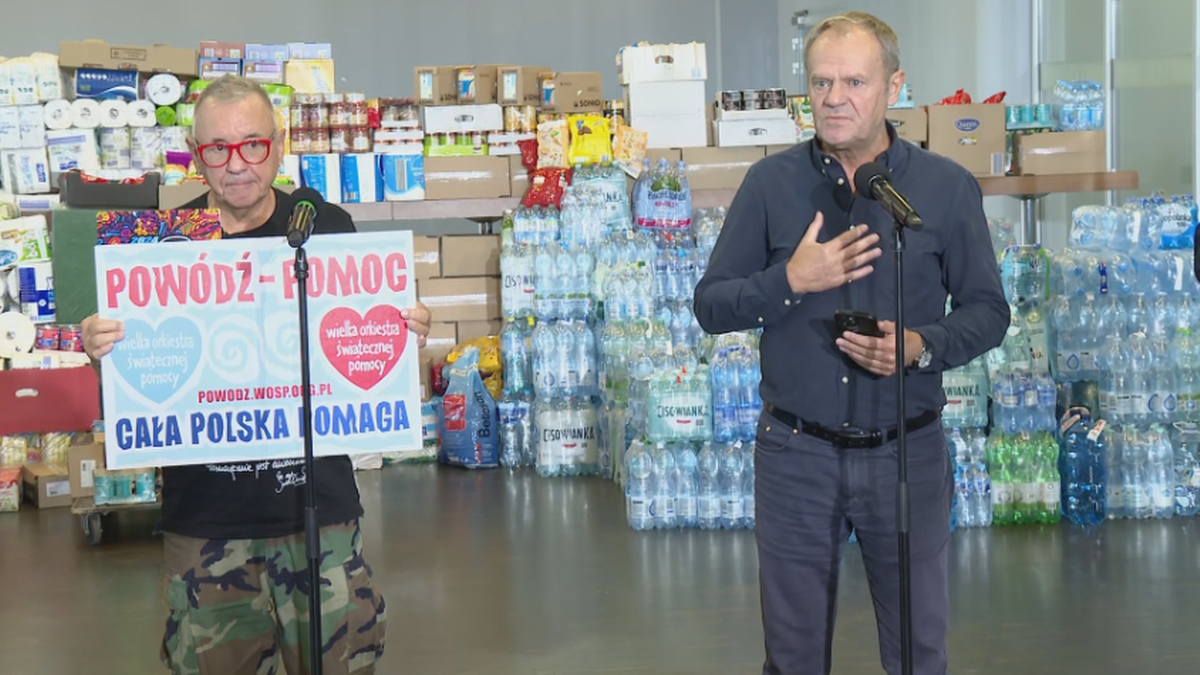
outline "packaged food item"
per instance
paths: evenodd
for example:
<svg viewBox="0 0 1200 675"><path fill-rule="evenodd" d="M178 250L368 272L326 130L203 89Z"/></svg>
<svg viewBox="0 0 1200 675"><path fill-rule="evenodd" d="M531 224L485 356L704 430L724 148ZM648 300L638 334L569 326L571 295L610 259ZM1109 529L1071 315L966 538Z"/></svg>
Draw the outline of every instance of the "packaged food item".
<svg viewBox="0 0 1200 675"><path fill-rule="evenodd" d="M381 99L380 103L381 113L381 126L385 128L415 128L420 126L419 107L413 99Z"/></svg>
<svg viewBox="0 0 1200 675"><path fill-rule="evenodd" d="M530 180L530 184L522 204L529 209L537 206L561 208L563 196L570 179L570 171L562 168L538 168L533 171Z"/></svg>
<svg viewBox="0 0 1200 675"><path fill-rule="evenodd" d="M614 162L632 177L637 178L641 174L643 160L646 156L648 144L648 133L623 125L617 128L614 149Z"/></svg>
<svg viewBox="0 0 1200 675"><path fill-rule="evenodd" d="M479 367L480 353L476 347L467 347L447 370L449 381L443 400L440 422L441 450L439 459L444 463L469 468L491 468L499 465L498 428L498 413L494 398L484 385Z"/></svg>
<svg viewBox="0 0 1200 675"><path fill-rule="evenodd" d="M327 128L310 130L311 136L310 154L329 154L331 151L331 131Z"/></svg>
<svg viewBox="0 0 1200 675"><path fill-rule="evenodd" d="M537 111L536 107L527 105L514 105L505 107L505 131L512 133L533 133L537 125Z"/></svg>
<svg viewBox="0 0 1200 675"><path fill-rule="evenodd" d="M371 128L367 126L358 126L348 130L350 137L350 148L349 152L356 153L365 153L371 151L372 145Z"/></svg>
<svg viewBox="0 0 1200 675"><path fill-rule="evenodd" d="M570 130L569 164L573 166L584 165L600 165L612 163L612 140L609 122L602 114L585 114L571 115L568 119Z"/></svg>
<svg viewBox="0 0 1200 675"><path fill-rule="evenodd" d="M325 103L328 107L328 126L332 128L346 128L351 126L352 121L351 106L345 99L344 95L337 93L331 93L324 96Z"/></svg>
<svg viewBox="0 0 1200 675"><path fill-rule="evenodd" d="M351 143L351 129L347 127L333 127L329 130L330 146L330 153L345 154L350 151Z"/></svg>
<svg viewBox="0 0 1200 675"><path fill-rule="evenodd" d="M567 168L569 153L569 136L567 119L558 119L539 124L537 132L538 136L538 168Z"/></svg>
<svg viewBox="0 0 1200 675"><path fill-rule="evenodd" d="M312 132L305 128L293 128L290 135L291 152L296 155L313 154L312 145Z"/></svg>
<svg viewBox="0 0 1200 675"><path fill-rule="evenodd" d="M351 127L368 127L370 124L369 107L365 93L349 93L345 95L346 100L346 104L349 109Z"/></svg>
<svg viewBox="0 0 1200 675"><path fill-rule="evenodd" d="M43 463L47 465L65 470L68 463L68 449L72 443L73 435L69 433L56 432L43 434L41 440Z"/></svg>
<svg viewBox="0 0 1200 675"><path fill-rule="evenodd" d="M22 477L22 468L0 468L0 512L15 512L19 511L21 501Z"/></svg>
<svg viewBox="0 0 1200 675"><path fill-rule="evenodd" d="M27 459L29 444L27 436L22 435L0 436L0 467L15 467L19 469L26 463Z"/></svg>

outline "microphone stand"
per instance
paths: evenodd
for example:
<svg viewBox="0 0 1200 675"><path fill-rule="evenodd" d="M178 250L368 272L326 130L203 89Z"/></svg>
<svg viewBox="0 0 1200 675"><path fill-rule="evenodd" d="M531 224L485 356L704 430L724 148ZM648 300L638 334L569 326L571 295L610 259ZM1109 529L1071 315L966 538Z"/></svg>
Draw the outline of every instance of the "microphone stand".
<svg viewBox="0 0 1200 675"><path fill-rule="evenodd" d="M315 461L313 447L313 433L307 290L309 267L306 252L302 242L296 246L294 272L298 287L297 292L300 334L301 381L304 457L306 477L305 484L305 541L309 575L309 620L310 634L309 675L321 675L323 666L322 658L321 599L321 573L319 568L321 551L317 512L317 501Z"/></svg>
<svg viewBox="0 0 1200 675"><path fill-rule="evenodd" d="M905 388L904 340L905 333L904 306L904 273L905 223L899 219L894 219L895 285L895 310L897 330L895 336L897 365L896 386L898 465L897 506L897 529L900 567L900 613L901 667L902 675L913 675L911 571L910 525Z"/></svg>

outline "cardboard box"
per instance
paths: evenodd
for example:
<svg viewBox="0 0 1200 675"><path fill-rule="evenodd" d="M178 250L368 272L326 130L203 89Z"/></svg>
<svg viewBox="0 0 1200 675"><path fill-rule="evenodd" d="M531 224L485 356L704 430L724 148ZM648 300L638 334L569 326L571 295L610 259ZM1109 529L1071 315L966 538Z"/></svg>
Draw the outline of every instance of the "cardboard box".
<svg viewBox="0 0 1200 675"><path fill-rule="evenodd" d="M1017 169L1021 175L1045 175L1107 172L1107 139L1104 131L1082 131L1078 132L1056 132L1032 134L1019 134L1014 138Z"/></svg>
<svg viewBox="0 0 1200 675"><path fill-rule="evenodd" d="M909 109L889 109L886 114L886 119L893 124L897 132L897 136L902 139L918 145L928 143L929 119L927 108L922 107Z"/></svg>
<svg viewBox="0 0 1200 675"><path fill-rule="evenodd" d="M295 42L286 44L288 52L286 60L309 60L332 59L332 48L331 43Z"/></svg>
<svg viewBox="0 0 1200 675"><path fill-rule="evenodd" d="M158 191L159 198L158 209L167 210L177 209L207 193L209 189L207 183L200 181L190 181L177 185L159 186Z"/></svg>
<svg viewBox="0 0 1200 675"><path fill-rule="evenodd" d="M765 151L767 156L790 150L796 147L795 143L790 144L770 145L766 146Z"/></svg>
<svg viewBox="0 0 1200 675"><path fill-rule="evenodd" d="M500 279L495 277L473 277L469 278L437 279L418 281L418 298L430 307L438 321L445 322L474 321L486 321L500 319Z"/></svg>
<svg viewBox="0 0 1200 675"><path fill-rule="evenodd" d="M89 39L81 41L60 41L59 66L65 68L97 68L115 70L136 70L140 72L167 72L183 76L196 77L198 73L198 52L193 49L185 49L159 44L149 46L141 45L120 45L110 44L102 40Z"/></svg>
<svg viewBox="0 0 1200 675"><path fill-rule="evenodd" d="M291 60L286 63L284 80L287 85L292 87L299 94L320 94L333 93L335 89L335 74L334 61L330 59L310 59L308 60Z"/></svg>
<svg viewBox="0 0 1200 675"><path fill-rule="evenodd" d="M538 66L501 66L497 72L497 101L502 104L511 105L540 105L542 97L541 78L543 73L552 72L551 68Z"/></svg>
<svg viewBox="0 0 1200 675"><path fill-rule="evenodd" d="M441 106L458 104L458 73L456 67L450 66L434 66L432 67L419 67L415 68L414 85L414 97L419 104Z"/></svg>
<svg viewBox="0 0 1200 675"><path fill-rule="evenodd" d="M247 43L245 46L244 58L248 61L278 61L283 62L289 60L289 48L287 44L277 44Z"/></svg>
<svg viewBox="0 0 1200 675"><path fill-rule="evenodd" d="M426 346L421 352L421 357L430 359L431 363L440 363L458 345L457 332L457 324L448 322L434 322L430 327L430 331L427 337ZM435 318L440 318L440 312L435 309Z"/></svg>
<svg viewBox="0 0 1200 675"><path fill-rule="evenodd" d="M510 193L509 161L507 157L427 157L425 163L426 200L489 198L509 197Z"/></svg>
<svg viewBox="0 0 1200 675"><path fill-rule="evenodd" d="M520 154L509 156L510 190L510 195L514 197L523 198L526 194L530 184L529 175L529 170L524 166L522 157Z"/></svg>
<svg viewBox="0 0 1200 675"><path fill-rule="evenodd" d="M623 88L628 120L631 126L648 134L648 148L693 147L704 147L710 145L710 131L706 114L708 107L704 81L634 83Z"/></svg>
<svg viewBox="0 0 1200 675"><path fill-rule="evenodd" d="M689 185L692 190L723 189L735 189L739 188L751 166L766 156L765 147L746 147L744 148L683 148L682 153L682 160L687 163Z"/></svg>
<svg viewBox="0 0 1200 675"><path fill-rule="evenodd" d="M432 388L432 373L433 359L425 356L423 352L419 362L419 371L421 395L422 402L429 401L432 397L433 393Z"/></svg>
<svg viewBox="0 0 1200 675"><path fill-rule="evenodd" d="M471 64L459 66L456 70L456 87L459 104L470 105L497 103L497 90L498 69L503 66L499 64Z"/></svg>
<svg viewBox="0 0 1200 675"><path fill-rule="evenodd" d="M244 43L213 41L201 41L199 50L201 58L228 59L241 59L245 58L247 45Z"/></svg>
<svg viewBox="0 0 1200 675"><path fill-rule="evenodd" d="M707 60L705 43L692 43L684 44L644 44L624 47L618 52L617 66L621 84L629 84L639 82L652 82L694 80L703 81L707 79Z"/></svg>
<svg viewBox="0 0 1200 675"><path fill-rule="evenodd" d="M57 469L44 465L39 464L25 466L23 472L24 490L24 499L39 508L71 507L72 503L71 483L68 475L59 473Z"/></svg>
<svg viewBox="0 0 1200 675"><path fill-rule="evenodd" d="M721 147L733 147L762 146L784 144L794 140L796 136L795 122L789 118L768 119L718 120L714 124L717 145Z"/></svg>
<svg viewBox="0 0 1200 675"><path fill-rule="evenodd" d="M285 62L281 60L246 60L243 65L244 77L260 83L283 84L285 77Z"/></svg>
<svg viewBox="0 0 1200 675"><path fill-rule="evenodd" d="M106 469L105 447L101 444L71 446L68 450L68 473L70 480L70 491L73 498L95 495L94 472L98 469Z"/></svg>
<svg viewBox="0 0 1200 675"><path fill-rule="evenodd" d="M423 280L432 279L441 277L441 238L434 236L413 236L414 254L414 267L417 280Z"/></svg>
<svg viewBox="0 0 1200 675"><path fill-rule="evenodd" d="M567 72L551 73L542 81L542 108L547 111L561 113L602 112L605 99L602 73L586 71L584 72Z"/></svg>
<svg viewBox="0 0 1200 675"><path fill-rule="evenodd" d="M202 57L200 60L200 79L210 81L216 80L227 75L241 76L242 72L242 62L240 59L218 58L206 58Z"/></svg>
<svg viewBox="0 0 1200 675"><path fill-rule="evenodd" d="M1006 106L999 104L974 104L970 105L937 105L928 107L929 124L928 139L928 149L955 161L975 175L1004 175L1006 169L1007 141L1006 118Z"/></svg>
<svg viewBox="0 0 1200 675"><path fill-rule="evenodd" d="M461 277L500 276L500 255L501 245L499 235L449 235L441 237L442 277L447 278Z"/></svg>
<svg viewBox="0 0 1200 675"><path fill-rule="evenodd" d="M503 326L503 321L499 320L493 320L489 321L462 321L458 322L457 327L458 338L460 342L466 342L473 339L498 335Z"/></svg>
<svg viewBox="0 0 1200 675"><path fill-rule="evenodd" d="M428 135L438 134L504 131L504 117L503 108L497 104L482 104L480 105L434 106L423 107L424 130L428 141Z"/></svg>

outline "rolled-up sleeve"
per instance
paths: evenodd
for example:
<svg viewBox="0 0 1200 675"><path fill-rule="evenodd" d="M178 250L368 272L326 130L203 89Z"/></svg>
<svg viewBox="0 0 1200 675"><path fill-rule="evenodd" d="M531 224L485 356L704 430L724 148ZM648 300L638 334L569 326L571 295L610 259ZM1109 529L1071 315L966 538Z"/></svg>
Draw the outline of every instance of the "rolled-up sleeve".
<svg viewBox="0 0 1200 675"><path fill-rule="evenodd" d="M964 176L965 183L959 190L949 213L952 220L943 263L943 280L951 297L951 312L935 323L913 329L925 340L933 356L930 370L946 370L963 366L984 353L1000 345L1010 324L1010 309L1004 294L995 252L990 237L982 204L982 193L978 183L973 177Z"/></svg>
<svg viewBox="0 0 1200 675"><path fill-rule="evenodd" d="M785 316L801 298L793 293L787 278L787 261L771 264L766 205L758 178L760 165L755 165L747 175L731 204L705 274L695 289L694 310L699 325L709 334L719 334L768 326Z"/></svg>

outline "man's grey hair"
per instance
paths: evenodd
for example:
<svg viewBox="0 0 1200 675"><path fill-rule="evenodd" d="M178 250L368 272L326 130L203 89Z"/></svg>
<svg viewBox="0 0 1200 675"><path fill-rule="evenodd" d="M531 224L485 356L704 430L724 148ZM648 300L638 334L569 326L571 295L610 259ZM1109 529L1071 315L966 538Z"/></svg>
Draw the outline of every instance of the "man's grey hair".
<svg viewBox="0 0 1200 675"><path fill-rule="evenodd" d="M195 117L199 118L203 115L202 111L207 103L220 104L236 102L248 98L257 98L269 110L274 110L270 97L259 83L240 76L226 75L210 83L202 92L197 102L194 110ZM276 117L272 113L273 126Z"/></svg>
<svg viewBox="0 0 1200 675"><path fill-rule="evenodd" d="M831 31L844 35L854 30L862 30L875 36L880 43L884 68L888 78L900 69L900 53L897 35L888 24L872 14L859 11L850 11L826 19L817 25L808 35L803 54L806 71L810 69L810 56L813 46L822 35Z"/></svg>

